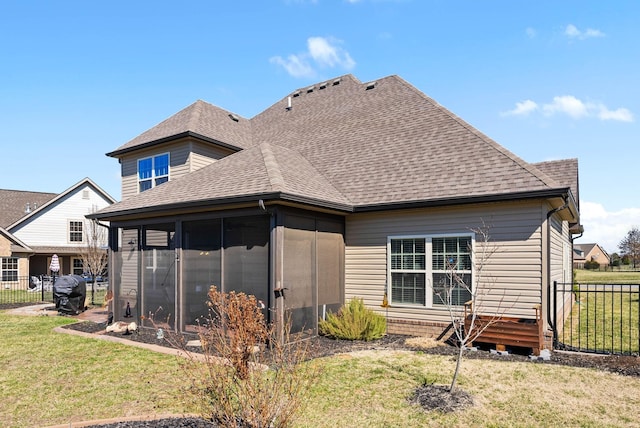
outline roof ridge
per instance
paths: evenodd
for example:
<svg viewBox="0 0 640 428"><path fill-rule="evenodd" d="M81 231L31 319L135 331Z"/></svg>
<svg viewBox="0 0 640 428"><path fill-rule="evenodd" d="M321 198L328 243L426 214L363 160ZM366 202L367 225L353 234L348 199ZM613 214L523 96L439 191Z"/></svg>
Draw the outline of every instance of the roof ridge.
<svg viewBox="0 0 640 428"><path fill-rule="evenodd" d="M267 173L271 187L275 190L283 190L285 186L284 178L281 173L279 165L277 161L269 143L261 143L259 147L262 154Z"/></svg>

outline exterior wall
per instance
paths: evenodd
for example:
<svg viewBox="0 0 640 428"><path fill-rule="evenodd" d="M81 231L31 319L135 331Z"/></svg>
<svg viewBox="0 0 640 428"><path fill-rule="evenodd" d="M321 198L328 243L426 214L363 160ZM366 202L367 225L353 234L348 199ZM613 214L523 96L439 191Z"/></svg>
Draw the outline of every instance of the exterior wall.
<svg viewBox="0 0 640 428"><path fill-rule="evenodd" d="M534 318L533 306L542 303L542 292L541 287L544 268L543 262L542 229L546 212L539 200L523 203L507 203L485 204L452 208L439 208L389 211L382 213L355 214L347 217L346 226L345 284L346 301L355 296L363 298L366 305L389 317L389 332L409 334L437 334L450 323L450 315L445 307L404 306L393 305L385 309L381 308L387 281L387 236L470 233L470 229L482 228L484 222L489 229L490 241L487 251L495 250L484 267L484 279L479 286L485 288L486 296L482 304L485 311L526 318ZM481 238L477 235L475 253L482 252L483 246Z"/></svg>
<svg viewBox="0 0 640 428"><path fill-rule="evenodd" d="M85 215L108 206L110 202L105 199L90 185L86 184L49 207L10 231L16 237L30 246L44 246L67 247L71 248L81 246L82 242L69 242L69 220L85 222Z"/></svg>
<svg viewBox="0 0 640 428"><path fill-rule="evenodd" d="M4 235L0 234L0 257L10 257L12 253L11 248L11 243Z"/></svg>
<svg viewBox="0 0 640 428"><path fill-rule="evenodd" d="M609 266L610 260L605 251L597 244L596 244L589 253L585 255L585 260L594 261L598 262L602 266Z"/></svg>
<svg viewBox="0 0 640 428"><path fill-rule="evenodd" d="M175 142L137 151L126 155L121 158L122 193L122 200L126 199L138 193L137 161L140 159L164 153L169 153L170 163L169 176L169 180L175 179L208 165L225 156L231 153L229 150L189 139L183 139Z"/></svg>

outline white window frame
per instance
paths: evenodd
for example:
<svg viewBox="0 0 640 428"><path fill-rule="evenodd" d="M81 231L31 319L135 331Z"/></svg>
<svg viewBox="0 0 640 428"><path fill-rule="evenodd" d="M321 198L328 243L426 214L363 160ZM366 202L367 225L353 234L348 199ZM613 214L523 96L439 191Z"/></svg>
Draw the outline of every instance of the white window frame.
<svg viewBox="0 0 640 428"><path fill-rule="evenodd" d="M18 280L19 276L19 258L15 257L0 257L0 282L14 282ZM5 272L15 272L15 277L7 278L5 276ZM11 268L6 268L5 266L10 263L15 263L15 269Z"/></svg>
<svg viewBox="0 0 640 428"><path fill-rule="evenodd" d="M67 239L70 244L82 244L86 242L85 237L85 225L83 220L74 219L70 219L67 224L68 224L68 228ZM79 223L81 227L81 231L73 230L72 223ZM76 240L72 239L72 233L80 233L80 240Z"/></svg>
<svg viewBox="0 0 640 428"><path fill-rule="evenodd" d="M450 233L407 235L395 235L387 237L387 283L386 292L389 297L388 299L390 306L403 307L417 307L445 309L445 305L438 303L434 303L433 273L445 273L449 271L443 270L433 269L433 239L442 238L470 238L471 242L470 260L471 266L470 270L461 269L457 271L464 274L470 274L472 289L475 285L474 258L474 250L476 245L474 233L466 232L460 233ZM393 240L405 240L408 239L424 239L425 255L425 264L424 269L392 269L392 253L391 249ZM424 274L425 291L425 301L424 305L420 303L405 303L393 301L392 278L393 273L405 273L411 273Z"/></svg>
<svg viewBox="0 0 640 428"><path fill-rule="evenodd" d="M136 161L137 171L137 187L138 193L151 189L164 182L169 181L170 177L170 152L164 152L156 155L140 158ZM156 159L167 156L167 173L158 175L156 173ZM151 160L151 176L147 177L141 178L140 173L140 162ZM142 190L140 185L144 182L151 182L151 187ZM160 183L158 183L159 180L164 180Z"/></svg>

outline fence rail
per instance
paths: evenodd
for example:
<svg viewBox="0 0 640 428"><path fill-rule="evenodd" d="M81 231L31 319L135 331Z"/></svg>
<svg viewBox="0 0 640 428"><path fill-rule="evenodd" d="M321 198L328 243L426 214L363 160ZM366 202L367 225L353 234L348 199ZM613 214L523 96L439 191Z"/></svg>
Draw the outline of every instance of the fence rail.
<svg viewBox="0 0 640 428"><path fill-rule="evenodd" d="M553 323L554 331L554 348L559 349L595 353L635 355L640 354L640 284L575 284L554 282L554 311L555 319Z"/></svg>
<svg viewBox="0 0 640 428"><path fill-rule="evenodd" d="M39 276L25 277L19 277L14 281L0 281L0 305L17 305L33 303L54 303L53 290L53 282L51 277L44 275ZM108 285L106 282L86 283L87 290L86 293L88 303L92 305L99 305L103 303Z"/></svg>

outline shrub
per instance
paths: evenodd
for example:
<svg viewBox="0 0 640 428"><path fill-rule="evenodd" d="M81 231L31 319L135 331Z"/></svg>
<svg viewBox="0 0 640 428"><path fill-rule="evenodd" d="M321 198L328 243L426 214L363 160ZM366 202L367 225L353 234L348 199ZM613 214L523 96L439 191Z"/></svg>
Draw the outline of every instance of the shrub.
<svg viewBox="0 0 640 428"><path fill-rule="evenodd" d="M319 321L319 333L326 336L337 339L358 340L362 340L369 341L381 338L386 332L386 318L365 307L362 299L358 298L353 298L336 313L328 313L326 320Z"/></svg>
<svg viewBox="0 0 640 428"><path fill-rule="evenodd" d="M290 427L294 416L304 402L304 398L317 374L317 366L311 363L301 364L307 356L306 341L290 342L289 329L285 327L285 341L277 340L274 324L267 324L255 297L236 292L222 293L212 286L209 293L210 314L198 331L203 350L203 356L188 352L186 346L181 346L187 357L183 359L181 366L188 381L185 385L185 398L189 399L197 413L223 427L241 427L246 428L269 427Z"/></svg>
<svg viewBox="0 0 640 428"><path fill-rule="evenodd" d="M599 269L600 265L597 261L588 260L590 261L585 261L584 268L588 270L595 270Z"/></svg>

